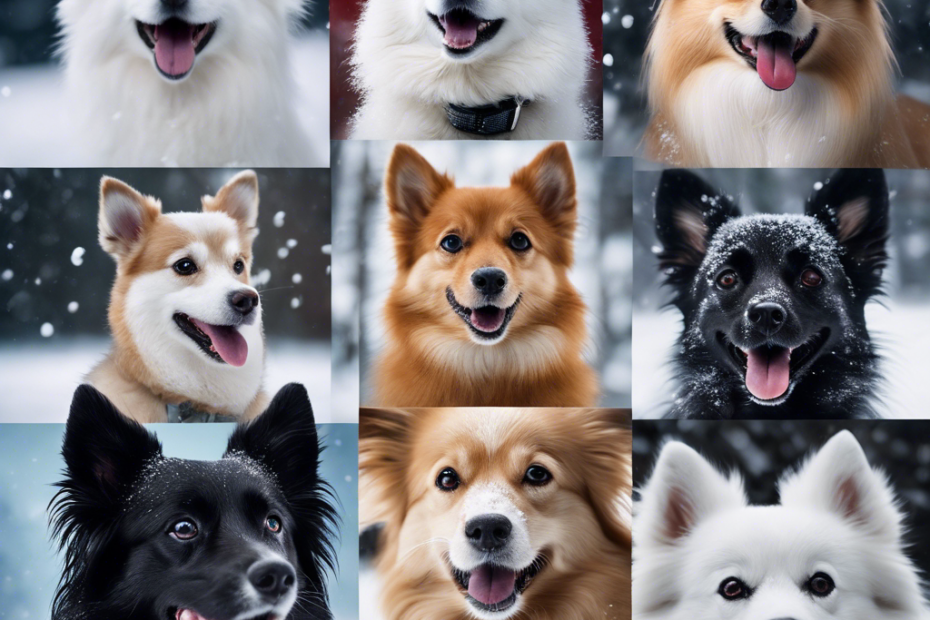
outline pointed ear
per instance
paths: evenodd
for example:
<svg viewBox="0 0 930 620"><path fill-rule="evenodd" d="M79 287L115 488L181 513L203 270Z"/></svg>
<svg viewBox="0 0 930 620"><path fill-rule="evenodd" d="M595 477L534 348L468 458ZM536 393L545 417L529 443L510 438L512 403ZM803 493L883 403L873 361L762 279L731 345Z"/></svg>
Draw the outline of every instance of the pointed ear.
<svg viewBox="0 0 930 620"><path fill-rule="evenodd" d="M215 197L206 196L202 198L203 211L224 213L233 219L243 230L254 233L257 221L259 204L259 185L256 173L251 170L246 170L237 174L218 191Z"/></svg>
<svg viewBox="0 0 930 620"><path fill-rule="evenodd" d="M550 145L536 156L530 164L514 173L511 178L511 185L520 187L530 195L533 200L540 208L543 214L564 238L572 239L577 221L576 181L569 151L565 143L558 142Z"/></svg>
<svg viewBox="0 0 930 620"><path fill-rule="evenodd" d="M146 231L160 215L161 209L160 204L157 200L144 196L128 185L111 177L105 176L101 178L98 223L98 233L100 246L118 260L127 256L131 253Z"/></svg>
<svg viewBox="0 0 930 620"><path fill-rule="evenodd" d="M663 247L659 255L660 267L671 275L696 269L704 259L709 241L718 228L728 220L740 215L738 207L726 196L715 190L701 178L689 171L675 169L663 171L656 194L655 218L657 236Z"/></svg>
<svg viewBox="0 0 930 620"><path fill-rule="evenodd" d="M844 430L830 439L813 458L796 473L784 478L780 484L781 503L785 506L800 508L812 508L831 512L858 528L864 533L894 542L900 539L902 517L897 508L893 493L885 477L871 468L861 447L851 432Z"/></svg>
<svg viewBox="0 0 930 620"><path fill-rule="evenodd" d="M696 525L714 513L726 509L746 506L746 501L740 477L734 474L728 478L721 474L693 449L681 442L670 442L662 449L651 478L641 492L641 500L637 508L634 527L634 539L637 545L657 547L673 545L691 533Z"/></svg>
<svg viewBox="0 0 930 620"><path fill-rule="evenodd" d="M858 289L871 293L876 291L881 283L881 272L887 261L886 243L889 229L889 195L884 171L879 169L844 169L837 172L824 183L820 189L814 191L807 202L806 213L820 221L845 249L841 259L848 276Z"/></svg>

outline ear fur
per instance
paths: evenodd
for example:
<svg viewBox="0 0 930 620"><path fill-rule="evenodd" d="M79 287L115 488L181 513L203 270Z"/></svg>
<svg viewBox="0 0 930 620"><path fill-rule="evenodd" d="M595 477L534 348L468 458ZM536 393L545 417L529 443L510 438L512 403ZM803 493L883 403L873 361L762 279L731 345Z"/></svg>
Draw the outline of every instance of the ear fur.
<svg viewBox="0 0 930 620"><path fill-rule="evenodd" d="M203 211L224 213L236 221L241 228L254 236L257 222L259 203L259 185L256 173L251 170L246 170L237 174L218 191L215 197L203 196L202 201Z"/></svg>
<svg viewBox="0 0 930 620"><path fill-rule="evenodd" d="M105 176L101 178L98 220L98 236L101 247L118 260L125 258L130 255L150 227L161 213L161 204L153 198L144 196L128 185L116 179Z"/></svg>
<svg viewBox="0 0 930 620"><path fill-rule="evenodd" d="M577 218L576 182L569 150L564 142L557 142L550 145L538 154L531 163L514 173L511 178L511 185L519 187L526 191L538 206L546 218L563 238L569 241L573 239Z"/></svg>

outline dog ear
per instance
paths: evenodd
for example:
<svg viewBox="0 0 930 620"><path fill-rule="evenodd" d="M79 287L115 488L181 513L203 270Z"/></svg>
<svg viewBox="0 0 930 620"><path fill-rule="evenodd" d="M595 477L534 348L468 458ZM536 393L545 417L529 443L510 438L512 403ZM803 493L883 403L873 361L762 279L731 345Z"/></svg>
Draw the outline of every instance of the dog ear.
<svg viewBox="0 0 930 620"><path fill-rule="evenodd" d="M405 487L406 465L412 445L414 424L417 414L397 409L362 409L359 421L359 455L360 483L364 483L370 491L367 496L372 499L366 508L368 513L375 512L380 518L382 510L389 513L391 507L399 506L403 503L397 501L397 494ZM418 415L425 415L424 411Z"/></svg>
<svg viewBox="0 0 930 620"><path fill-rule="evenodd" d="M251 170L246 170L237 174L220 189L214 197L206 196L202 198L203 211L224 213L236 221L241 228L254 236L257 221L259 204L259 185L256 173Z"/></svg>
<svg viewBox="0 0 930 620"><path fill-rule="evenodd" d="M798 508L813 508L827 511L835 514L864 533L890 541L900 541L902 516L898 511L892 490L884 475L872 469L860 445L851 432L844 430L832 437L809 462L796 473L788 476L780 483L781 502L783 506Z"/></svg>
<svg viewBox="0 0 930 620"><path fill-rule="evenodd" d="M519 187L526 191L563 238L572 241L577 221L577 209L576 184L573 166L569 150L564 142L558 142L550 145L538 154L531 163L513 174L511 178L511 185Z"/></svg>
<svg viewBox="0 0 930 620"><path fill-rule="evenodd" d="M845 250L841 260L847 274L857 289L873 293L881 286L881 273L888 259L886 244L889 233L889 194L884 171L879 169L844 169L837 172L812 193L806 205L806 213L818 220Z"/></svg>
<svg viewBox="0 0 930 620"><path fill-rule="evenodd" d="M147 228L151 226L161 213L160 203L155 199L144 196L128 185L116 179L105 176L101 178L98 223L99 243L104 250L118 259L124 258L131 253L143 236Z"/></svg>
<svg viewBox="0 0 930 620"><path fill-rule="evenodd" d="M740 215L739 209L730 198L715 190L701 178L687 170L670 169L662 173L656 195L655 217L657 237L663 247L658 256L661 269L671 276L697 269L704 259L710 239L719 227L728 220Z"/></svg>

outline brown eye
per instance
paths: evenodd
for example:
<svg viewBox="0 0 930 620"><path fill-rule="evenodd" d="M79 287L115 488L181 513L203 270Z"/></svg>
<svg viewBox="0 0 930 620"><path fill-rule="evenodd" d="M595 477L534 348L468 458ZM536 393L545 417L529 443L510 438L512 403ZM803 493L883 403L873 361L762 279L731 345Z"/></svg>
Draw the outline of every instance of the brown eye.
<svg viewBox="0 0 930 620"><path fill-rule="evenodd" d="M813 269L807 269L801 273L801 280L802 284L808 287L813 288L820 286L823 281L823 276L817 271Z"/></svg>
<svg viewBox="0 0 930 620"><path fill-rule="evenodd" d="M736 600L748 598L751 593L748 587L740 580L734 577L731 577L724 580L719 587L718 593L727 600Z"/></svg>
<svg viewBox="0 0 930 620"><path fill-rule="evenodd" d="M277 533L281 532L283 526L280 519L275 516L269 516L265 522L265 527L273 533Z"/></svg>
<svg viewBox="0 0 930 620"><path fill-rule="evenodd" d="M460 478L453 468L446 468L437 476L436 484L439 489L445 492L450 492L456 490L461 484Z"/></svg>
<svg viewBox="0 0 930 620"><path fill-rule="evenodd" d="M726 270L717 277L717 282L720 287L728 289L733 287L737 284L739 280L736 272L732 270Z"/></svg>
<svg viewBox="0 0 930 620"><path fill-rule="evenodd" d="M197 526L191 521L185 519L174 524L169 532L171 536L178 540L186 541L195 538L198 534Z"/></svg>
<svg viewBox="0 0 930 620"><path fill-rule="evenodd" d="M812 576L808 583L808 589L812 595L819 597L826 597L834 591L835 585L831 577L824 573L817 573Z"/></svg>

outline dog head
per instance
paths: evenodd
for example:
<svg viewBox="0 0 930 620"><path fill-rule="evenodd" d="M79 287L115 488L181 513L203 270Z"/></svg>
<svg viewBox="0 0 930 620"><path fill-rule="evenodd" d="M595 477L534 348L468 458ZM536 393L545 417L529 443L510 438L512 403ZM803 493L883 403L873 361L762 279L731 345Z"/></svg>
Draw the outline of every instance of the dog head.
<svg viewBox="0 0 930 620"><path fill-rule="evenodd" d="M387 522L383 533L396 543L383 559L394 583L415 584L424 606L443 601L433 608L436 617L466 616L483 619L499 620L520 615L520 610L547 609L555 618L564 603L555 592L571 592L573 586L596 562L613 557L620 563L619 550L629 544L624 512L629 470L623 447L629 441L624 413L617 411L491 411L483 410L419 411L412 413L397 411L370 411L360 421L361 468L380 496Z"/></svg>
<svg viewBox="0 0 930 620"><path fill-rule="evenodd" d="M398 261L399 289L406 300L436 325L443 326L445 337L491 345L541 324L552 325L556 320L551 316L566 309L558 307L568 284L567 271L572 263L572 240L576 223L575 179L569 153L564 143L556 143L541 152L530 165L515 173L508 188L456 188L452 179L435 171L423 157L406 144L396 147L389 164L386 179L386 193Z"/></svg>
<svg viewBox="0 0 930 620"><path fill-rule="evenodd" d="M660 617L668 619L810 620L924 617L921 593L914 568L902 552L900 514L885 476L871 469L862 450L852 434L845 430L831 439L798 473L786 476L780 483L781 504L776 506L748 506L738 476L722 476L696 452L680 442L666 444L635 508L633 572L633 617Z"/></svg>
<svg viewBox="0 0 930 620"><path fill-rule="evenodd" d="M210 462L164 458L159 441L138 424L123 417L101 393L84 385L75 394L63 445L67 473L52 507L52 523L67 561L53 611L53 618L97 617L107 619L127 616L165 620L331 619L326 603L325 571L333 565L331 542L335 513L329 502L327 485L318 478L318 438L306 391L296 383L282 389L264 414L250 424L240 426L230 439L224 459Z"/></svg>
<svg viewBox="0 0 930 620"><path fill-rule="evenodd" d="M807 201L806 215L760 215L741 217L736 203L688 171L668 171L663 174L656 197L656 233L663 246L659 262L675 292L674 302L685 316L684 347L708 353L713 364L744 384L747 394L758 404L779 404L785 401L800 382L832 358L848 356L871 359L863 309L868 299L880 290L882 270L887 259L885 244L888 232L888 193L883 171L843 170L826 181Z"/></svg>

